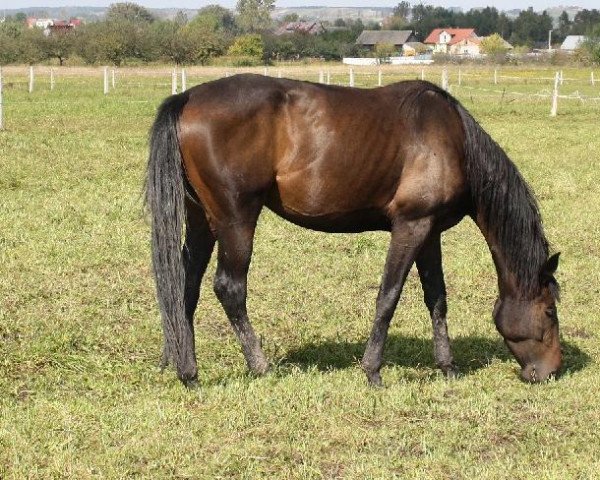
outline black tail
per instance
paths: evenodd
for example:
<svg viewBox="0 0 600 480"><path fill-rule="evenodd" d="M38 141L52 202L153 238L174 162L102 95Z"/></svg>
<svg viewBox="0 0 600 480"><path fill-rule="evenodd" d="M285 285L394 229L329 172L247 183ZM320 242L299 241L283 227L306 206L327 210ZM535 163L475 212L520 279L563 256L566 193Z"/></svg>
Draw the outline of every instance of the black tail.
<svg viewBox="0 0 600 480"><path fill-rule="evenodd" d="M160 107L150 133L150 151L147 172L145 201L151 213L152 229L152 256L157 295L162 321L164 336L163 366L172 361L176 367L180 378L185 381L193 380L196 374L195 360L191 366L186 359L194 352L188 352L192 333L185 316L184 301L184 271L181 258L182 236L185 215L183 166L177 134L177 121L188 98L186 93L167 98Z"/></svg>
<svg viewBox="0 0 600 480"><path fill-rule="evenodd" d="M548 257L549 247L544 233L538 204L532 192L516 167L504 151L477 122L458 101L448 95L461 117L465 133L466 172L474 205L478 216L485 224L485 228L495 237L510 270L514 272L523 292L529 295L536 295L540 285L539 278L540 272Z"/></svg>

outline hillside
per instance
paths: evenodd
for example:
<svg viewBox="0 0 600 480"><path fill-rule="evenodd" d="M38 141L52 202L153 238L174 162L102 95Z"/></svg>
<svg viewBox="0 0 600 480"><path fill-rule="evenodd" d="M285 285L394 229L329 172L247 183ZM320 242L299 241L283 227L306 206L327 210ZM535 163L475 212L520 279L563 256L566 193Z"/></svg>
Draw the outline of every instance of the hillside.
<svg viewBox="0 0 600 480"><path fill-rule="evenodd" d="M315 7L276 8L273 13L273 18L279 20L287 15L296 14L303 19L310 20L333 21L339 18L356 20L360 19L364 22L379 22L392 13L393 9L388 7L320 7ZM103 17L107 9L106 7L99 7L74 6L70 7L39 7L16 9L7 9L2 11L7 17L22 12L29 16L66 19L74 17L90 21L98 20ZM190 19L197 14L198 9L162 8L157 9L149 9L156 17L164 19L173 18L180 11L184 12ZM583 8L575 6L560 6L547 9L548 14L556 21L564 9L571 19ZM511 18L516 18L521 10L516 9L504 12Z"/></svg>

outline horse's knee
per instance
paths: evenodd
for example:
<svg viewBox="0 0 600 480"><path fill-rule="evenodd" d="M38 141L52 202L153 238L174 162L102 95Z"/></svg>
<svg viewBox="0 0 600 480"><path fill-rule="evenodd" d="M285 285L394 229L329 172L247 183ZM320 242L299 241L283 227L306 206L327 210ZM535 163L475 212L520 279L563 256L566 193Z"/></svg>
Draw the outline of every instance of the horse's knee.
<svg viewBox="0 0 600 480"><path fill-rule="evenodd" d="M235 314L243 306L245 298L245 289L242 281L235 279L223 272L218 272L214 279L213 288L217 297L223 306L227 313Z"/></svg>

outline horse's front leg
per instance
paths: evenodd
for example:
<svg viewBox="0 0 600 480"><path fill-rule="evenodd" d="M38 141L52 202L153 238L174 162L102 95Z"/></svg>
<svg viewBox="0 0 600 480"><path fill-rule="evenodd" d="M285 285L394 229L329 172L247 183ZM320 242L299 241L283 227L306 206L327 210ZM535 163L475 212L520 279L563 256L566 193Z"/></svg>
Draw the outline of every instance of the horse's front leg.
<svg viewBox="0 0 600 480"><path fill-rule="evenodd" d="M432 322L434 355L437 366L450 378L456 377L458 371L454 363L450 347L446 318L447 311L446 292L442 266L441 243L439 233L430 237L421 250L417 257L416 262L424 294L424 301L430 313Z"/></svg>
<svg viewBox="0 0 600 480"><path fill-rule="evenodd" d="M369 383L376 386L382 386L380 371L383 360L384 345L387 337L389 326L403 288L404 283L410 269L418 253L431 231L433 221L430 216L422 219L407 221L395 221L392 227L391 239L381 283L377 299L375 319L362 361L362 365L367 375Z"/></svg>

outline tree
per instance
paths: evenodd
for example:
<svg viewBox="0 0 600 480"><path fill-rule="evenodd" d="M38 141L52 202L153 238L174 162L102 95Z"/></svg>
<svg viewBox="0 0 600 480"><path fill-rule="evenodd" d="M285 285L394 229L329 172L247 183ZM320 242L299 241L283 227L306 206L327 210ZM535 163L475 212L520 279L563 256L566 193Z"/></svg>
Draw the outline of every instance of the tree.
<svg viewBox="0 0 600 480"><path fill-rule="evenodd" d="M259 59L263 57L264 47L261 36L257 34L246 34L248 35L243 35L235 39L234 43L228 48L228 55L232 56L247 57L251 57Z"/></svg>
<svg viewBox="0 0 600 480"><path fill-rule="evenodd" d="M424 40L434 28L447 27L449 25L458 25L455 13L442 7L434 7L430 5L418 4L412 7L412 15L410 25L415 32L415 34L420 41Z"/></svg>
<svg viewBox="0 0 600 480"><path fill-rule="evenodd" d="M401 30L407 27L407 23L406 19L400 16L393 15L386 17L383 21L383 30Z"/></svg>
<svg viewBox="0 0 600 480"><path fill-rule="evenodd" d="M571 34L580 35L586 35L592 32L600 23L600 11L596 9L590 10L585 9L578 12L575 16L572 25Z"/></svg>
<svg viewBox="0 0 600 480"><path fill-rule="evenodd" d="M55 58L59 61L59 65L63 65L65 60L73 53L76 38L75 33L71 30L54 30L56 31L51 31L49 35L44 35L39 39L38 44L41 52L43 56L50 59Z"/></svg>
<svg viewBox="0 0 600 480"><path fill-rule="evenodd" d="M236 28L234 16L231 11L219 5L213 4L200 9L197 14L190 23L196 26L202 26L214 32L235 32Z"/></svg>
<svg viewBox="0 0 600 480"><path fill-rule="evenodd" d="M545 42L548 36L548 32L553 29L553 23L551 18L545 11L541 14L537 14L531 6L526 10L521 11L514 23L514 29L511 38L511 43L516 44L531 46L537 43Z"/></svg>
<svg viewBox="0 0 600 480"><path fill-rule="evenodd" d="M596 27L588 31L588 35L578 50L578 55L584 62L596 65L600 65L600 22Z"/></svg>
<svg viewBox="0 0 600 480"><path fill-rule="evenodd" d="M382 62L386 62L392 56L396 53L396 47L390 43L383 42L375 44L375 56Z"/></svg>
<svg viewBox="0 0 600 480"><path fill-rule="evenodd" d="M134 23L152 23L155 19L148 9L135 3L127 2L117 3L111 4L107 11L106 16L106 21L128 21Z"/></svg>
<svg viewBox="0 0 600 480"><path fill-rule="evenodd" d="M558 22L558 27L557 36L560 37L556 40L564 40L571 30L572 24L566 11L563 11L559 17Z"/></svg>
<svg viewBox="0 0 600 480"><path fill-rule="evenodd" d="M262 31L267 29L272 25L271 12L274 8L275 0L238 0L236 7L237 14L236 21L242 31L252 33Z"/></svg>
<svg viewBox="0 0 600 480"><path fill-rule="evenodd" d="M410 3L404 0L402 0L393 10L393 16L398 17L404 20L406 24L408 22L408 18L411 12L411 7Z"/></svg>
<svg viewBox="0 0 600 480"><path fill-rule="evenodd" d="M483 39L480 44L482 53L490 55L497 55L507 53L508 49L502 37L499 34L495 33Z"/></svg>
<svg viewBox="0 0 600 480"><path fill-rule="evenodd" d="M513 30L513 21L504 13L499 14L497 21L495 32L498 32L502 38L510 38Z"/></svg>
<svg viewBox="0 0 600 480"><path fill-rule="evenodd" d="M109 62L117 66L122 65L128 58L146 61L154 60L158 55L158 46L152 37L150 24L136 24L126 20L112 20L101 22L91 23L80 29L77 33L78 40L76 50L86 63Z"/></svg>
<svg viewBox="0 0 600 480"><path fill-rule="evenodd" d="M472 9L464 15L462 27L473 27L479 36L488 36L498 31L499 11L494 7L486 7L483 9Z"/></svg>
<svg viewBox="0 0 600 480"><path fill-rule="evenodd" d="M0 64L7 64L19 62L21 51L22 36L24 29L23 25L12 21L8 21L0 24L0 45L3 45L0 49Z"/></svg>
<svg viewBox="0 0 600 480"><path fill-rule="evenodd" d="M182 26L186 25L189 21L187 14L182 11L178 11L173 21L176 25Z"/></svg>
<svg viewBox="0 0 600 480"><path fill-rule="evenodd" d="M176 19L172 21L168 20L167 21L155 22L152 26L152 36L158 49L159 56L177 64L183 64L192 63L196 60L194 52L195 46L191 38L183 32L186 23L182 23L182 19Z"/></svg>
<svg viewBox="0 0 600 480"><path fill-rule="evenodd" d="M282 19L282 23L287 23L298 22L300 19L299 15L296 13L289 13L291 14L286 14Z"/></svg>

